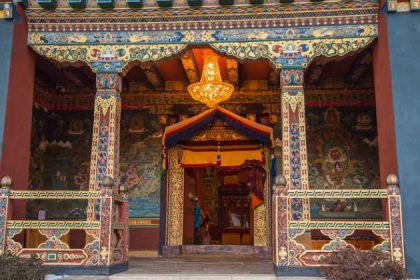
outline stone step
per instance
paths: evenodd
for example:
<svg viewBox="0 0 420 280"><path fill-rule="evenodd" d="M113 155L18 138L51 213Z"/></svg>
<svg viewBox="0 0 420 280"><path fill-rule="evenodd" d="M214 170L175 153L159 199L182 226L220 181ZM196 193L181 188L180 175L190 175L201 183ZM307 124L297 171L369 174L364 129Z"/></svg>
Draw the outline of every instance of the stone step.
<svg viewBox="0 0 420 280"><path fill-rule="evenodd" d="M234 245L182 245L180 246L164 246L163 251L163 255L168 257L181 256L204 255L212 256L212 255L241 257L245 257L264 258L268 259L271 258L271 247L265 246Z"/></svg>
<svg viewBox="0 0 420 280"><path fill-rule="evenodd" d="M270 280L279 279L302 280L314 280L323 278L309 277L275 277L272 263L270 259L265 259L245 257L239 257L235 258L231 257L203 256L197 257L197 255L193 257L183 257L183 256L167 258L163 257L153 258L130 258L128 270L111 276L69 276L58 278L47 278L47 280L66 280L70 279L79 280L154 280L219 280Z"/></svg>

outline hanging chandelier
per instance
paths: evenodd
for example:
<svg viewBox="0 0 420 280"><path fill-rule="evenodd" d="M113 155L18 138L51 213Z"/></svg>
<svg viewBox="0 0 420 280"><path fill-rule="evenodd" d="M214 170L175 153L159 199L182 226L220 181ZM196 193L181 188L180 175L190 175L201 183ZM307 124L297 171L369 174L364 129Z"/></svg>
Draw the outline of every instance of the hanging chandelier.
<svg viewBox="0 0 420 280"><path fill-rule="evenodd" d="M192 84L188 86L187 90L194 100L201 102L205 104L209 107L215 107L217 104L230 98L231 95L234 90L234 86L228 83L223 82L221 78L217 55L211 52L204 54L204 63L202 75L200 81Z"/></svg>

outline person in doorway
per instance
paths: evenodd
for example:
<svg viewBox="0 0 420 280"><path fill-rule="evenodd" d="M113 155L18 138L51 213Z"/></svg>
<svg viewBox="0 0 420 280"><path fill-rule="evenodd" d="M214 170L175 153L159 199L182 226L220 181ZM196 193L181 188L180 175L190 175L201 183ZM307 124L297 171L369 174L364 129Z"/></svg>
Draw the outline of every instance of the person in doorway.
<svg viewBox="0 0 420 280"><path fill-rule="evenodd" d="M198 245L200 243L199 238L199 232L201 225L201 213L200 206L198 202L198 198L196 196L194 199L194 245Z"/></svg>

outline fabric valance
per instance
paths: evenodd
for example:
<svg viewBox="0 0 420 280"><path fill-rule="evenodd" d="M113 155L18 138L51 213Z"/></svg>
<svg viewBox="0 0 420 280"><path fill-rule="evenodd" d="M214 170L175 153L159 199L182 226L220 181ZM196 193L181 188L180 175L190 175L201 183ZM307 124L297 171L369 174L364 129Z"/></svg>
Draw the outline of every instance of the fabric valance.
<svg viewBox="0 0 420 280"><path fill-rule="evenodd" d="M239 166L248 161L255 160L262 163L264 162L264 156L262 147L257 149L245 150L226 150L218 151L216 150L198 151L182 149L181 164L184 167L200 167L213 166L230 167Z"/></svg>

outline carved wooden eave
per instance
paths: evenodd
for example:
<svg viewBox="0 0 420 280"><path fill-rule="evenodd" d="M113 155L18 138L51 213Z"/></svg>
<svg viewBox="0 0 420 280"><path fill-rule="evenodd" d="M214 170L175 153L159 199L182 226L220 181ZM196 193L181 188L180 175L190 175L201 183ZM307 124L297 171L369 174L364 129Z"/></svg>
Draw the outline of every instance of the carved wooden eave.
<svg viewBox="0 0 420 280"><path fill-rule="evenodd" d="M209 45L219 53L241 60L265 58L278 68L287 67L307 67L316 56L335 57L361 50L370 44L377 37L378 3L372 0L317 2L294 2L288 5L272 1L265 3L259 8L248 4L232 6L228 9L216 5L193 8L174 3L173 7L165 9L164 23L162 19L162 10L154 7L146 7L134 10L125 8L121 3L118 9L110 9L104 10L91 7L81 10L74 10L67 7L60 1L63 6L53 10L38 9L32 0L26 12L29 26L28 44L41 55L59 61L73 62L82 61L90 65L94 72L123 72L129 62L138 61L142 62L158 60L180 54L187 45Z"/></svg>

